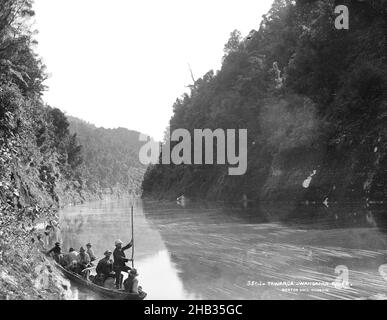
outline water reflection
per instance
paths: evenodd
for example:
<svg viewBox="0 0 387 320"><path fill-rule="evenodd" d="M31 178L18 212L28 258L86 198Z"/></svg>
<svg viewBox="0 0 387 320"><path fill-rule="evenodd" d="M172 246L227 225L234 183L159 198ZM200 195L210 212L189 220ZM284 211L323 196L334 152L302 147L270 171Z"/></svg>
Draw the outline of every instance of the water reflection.
<svg viewBox="0 0 387 320"><path fill-rule="evenodd" d="M137 201L135 205L135 231L136 267L140 272L139 280L150 299L342 299L367 298L386 294L385 268L387 243L383 225L383 215L381 211L372 211L368 208L311 206L305 207L293 203L281 205L263 206L245 209L242 205L233 208L214 203L187 203L183 208L176 203L164 202L145 202ZM101 256L106 249L113 249L115 239L120 238L125 242L130 241L130 201L125 199L94 202L62 210L60 223L65 248L73 247L77 249L89 242L93 243L96 255ZM351 288L344 290L338 289L332 285L342 278L337 272L339 265L348 269ZM307 288L293 285L302 282L328 284ZM79 299L93 299L100 298L79 290ZM292 290L277 283L284 281L293 282Z"/></svg>
<svg viewBox="0 0 387 320"><path fill-rule="evenodd" d="M93 248L97 257L101 257L106 249L114 250L114 240L119 238L128 243L131 239L130 212L131 201L125 199L109 200L94 202L64 209L60 215L60 222L64 249L68 250L71 246L77 249L89 242L93 243ZM149 225L143 213L141 201L136 201L134 213L135 228L134 232L135 244L135 265L140 274L138 278L141 286L148 292L148 299L199 299L200 297L185 291L179 277L179 271L171 260L170 255L158 231ZM81 299L98 299L102 298L80 287L74 287L74 294ZM129 249L127 255L131 254Z"/></svg>
<svg viewBox="0 0 387 320"><path fill-rule="evenodd" d="M200 299L201 296L186 291L180 278L180 272L172 261L169 252L165 249L164 249L146 258L139 260L136 267L141 271L141 283L144 288L149 288L149 294L148 299Z"/></svg>

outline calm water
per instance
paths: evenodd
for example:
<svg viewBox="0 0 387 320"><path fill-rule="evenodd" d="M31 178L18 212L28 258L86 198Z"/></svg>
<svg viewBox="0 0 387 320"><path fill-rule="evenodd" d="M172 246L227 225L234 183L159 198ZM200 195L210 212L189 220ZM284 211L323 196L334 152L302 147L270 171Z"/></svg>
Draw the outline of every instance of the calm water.
<svg viewBox="0 0 387 320"><path fill-rule="evenodd" d="M290 205L273 206L247 209L241 208L227 208L218 204L190 203L183 207L175 203L136 201L135 206L135 266L140 274L139 280L149 299L350 299L383 298L387 297L387 234L382 228L378 213L349 207L332 209L321 207L296 208ZM130 211L130 200L105 200L67 208L60 213L60 223L64 249L73 247L77 250L88 242L92 243L97 256L101 257L106 249L114 250L114 239L121 238L125 243L131 240ZM97 299L101 298L74 286L74 296L79 299ZM132 255L129 248L127 256Z"/></svg>

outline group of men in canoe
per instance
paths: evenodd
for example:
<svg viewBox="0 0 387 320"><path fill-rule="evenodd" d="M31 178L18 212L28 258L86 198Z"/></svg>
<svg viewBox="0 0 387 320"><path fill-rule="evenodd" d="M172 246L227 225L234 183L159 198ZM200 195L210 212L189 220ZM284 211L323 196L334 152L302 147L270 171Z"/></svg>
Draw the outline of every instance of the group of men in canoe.
<svg viewBox="0 0 387 320"><path fill-rule="evenodd" d="M115 283L116 289L121 289L124 285L125 290L132 293L141 293L141 288L138 284L137 276L138 276L137 270L126 265L126 263L131 260L126 258L124 251L132 247L134 241L132 241L124 247L122 240L115 240L115 251L106 250L104 253L104 258L100 259L96 267L96 276L90 276L90 270L94 268L93 262L97 259L94 254L91 243L86 244L87 252L82 246L80 249L78 254L72 247L67 254L62 254L62 250L59 242L56 242L54 247L46 253L52 255L55 260L65 268L70 271L83 276L86 280L91 281L97 285L104 286L105 281L109 278L115 279ZM123 283L123 277L122 272L129 273L127 278ZM113 260L110 258L113 254Z"/></svg>

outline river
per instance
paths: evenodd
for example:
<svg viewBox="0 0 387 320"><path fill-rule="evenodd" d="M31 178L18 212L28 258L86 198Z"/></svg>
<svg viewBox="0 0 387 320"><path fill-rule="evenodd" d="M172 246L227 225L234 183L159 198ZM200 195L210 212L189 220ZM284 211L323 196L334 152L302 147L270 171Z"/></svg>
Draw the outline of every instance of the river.
<svg viewBox="0 0 387 320"><path fill-rule="evenodd" d="M299 209L292 204L262 206L253 208L233 207L215 203L187 203L184 207L176 203L137 200L134 205L135 265L139 273L139 283L148 294L147 299L378 299L387 297L387 234L378 219L378 215L371 211L349 206L330 209L323 206L307 206ZM108 199L65 208L60 213L61 234L64 250L73 247L77 250L88 242L92 243L96 256L101 257L106 249L114 250L114 241L118 238L128 243L131 238L130 209L132 202L127 199ZM102 299L73 284L74 297L78 299ZM126 255L131 256L131 248Z"/></svg>

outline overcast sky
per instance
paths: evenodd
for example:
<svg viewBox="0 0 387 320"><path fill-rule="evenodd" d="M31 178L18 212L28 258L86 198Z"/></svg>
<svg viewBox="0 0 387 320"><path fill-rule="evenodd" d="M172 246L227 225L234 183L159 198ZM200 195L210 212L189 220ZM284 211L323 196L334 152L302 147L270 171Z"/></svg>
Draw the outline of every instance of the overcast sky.
<svg viewBox="0 0 387 320"><path fill-rule="evenodd" d="M45 101L69 114L100 126L112 128L121 126L148 134L160 140L171 116L173 102L187 90L186 86L191 83L188 62L191 66L195 77L198 78L211 69L219 70L224 46L232 30L239 29L245 37L251 29L258 29L261 18L270 8L272 0L163 0L142 1L124 0L35 0L36 21L35 26L39 32L37 38L39 42L38 53L42 56L51 76L47 83L49 90L45 95Z"/></svg>

